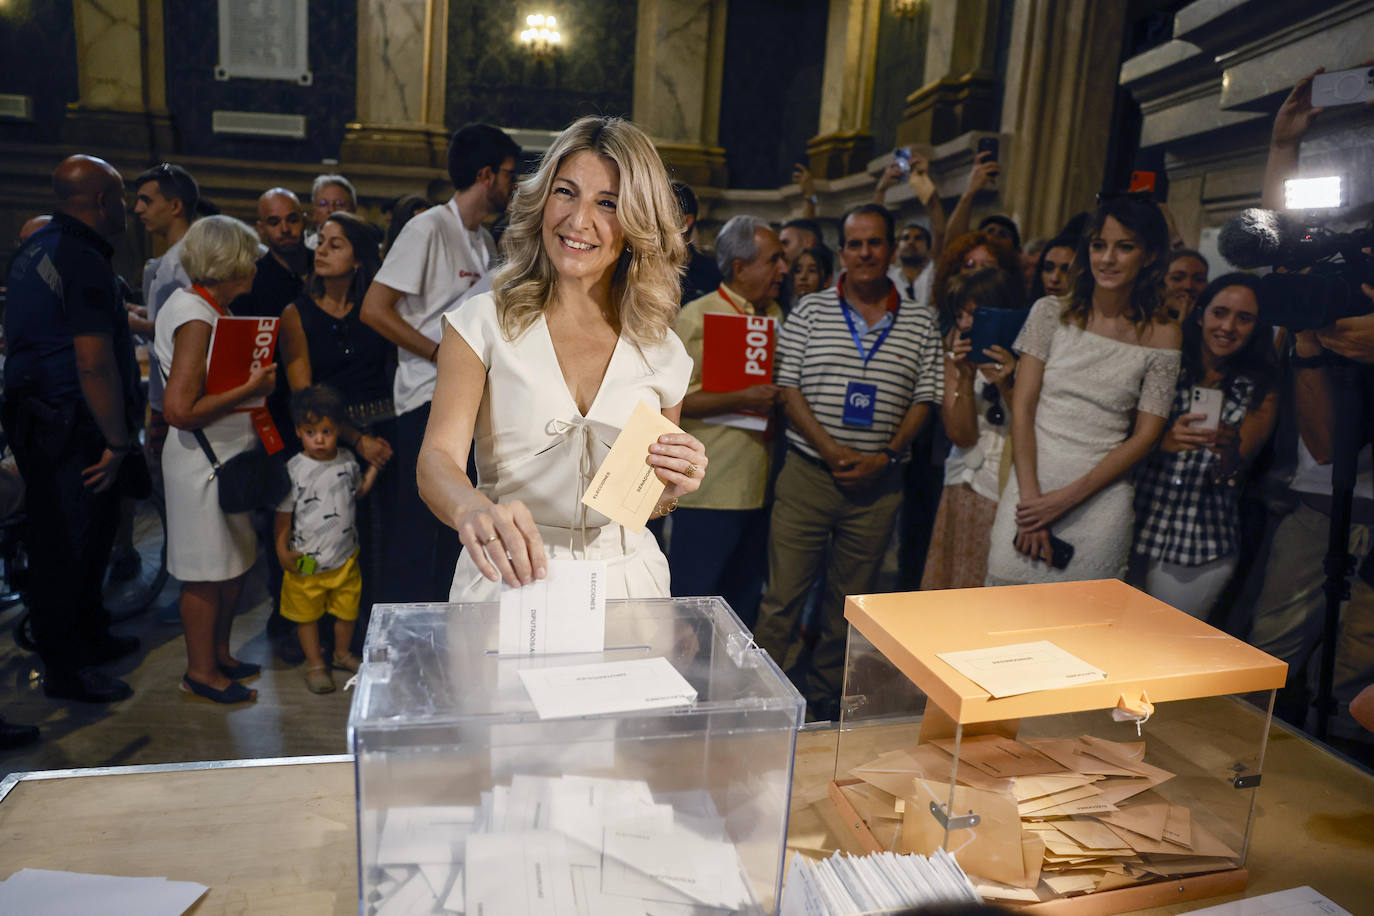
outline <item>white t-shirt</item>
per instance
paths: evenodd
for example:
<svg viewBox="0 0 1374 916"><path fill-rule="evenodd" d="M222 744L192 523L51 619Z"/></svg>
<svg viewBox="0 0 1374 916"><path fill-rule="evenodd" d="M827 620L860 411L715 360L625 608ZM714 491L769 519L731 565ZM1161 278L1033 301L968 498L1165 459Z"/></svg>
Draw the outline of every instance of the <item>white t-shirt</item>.
<svg viewBox="0 0 1374 916"><path fill-rule="evenodd" d="M276 509L293 514L289 548L315 558L318 572L340 568L358 549L358 538L355 523L355 495L361 483L361 474L358 463L350 451L341 448L330 461L318 461L301 452L286 462L292 488Z"/></svg>
<svg viewBox="0 0 1374 916"><path fill-rule="evenodd" d="M929 260L915 280L909 283L906 278L900 263L896 263L890 266L887 273L889 277L897 286L903 296L923 306L933 306L931 295L934 273L933 260Z"/></svg>
<svg viewBox="0 0 1374 916"><path fill-rule="evenodd" d="M430 208L411 219L402 229L375 280L403 294L396 304L397 313L411 326L436 343L441 339L441 320L444 313L462 301L481 278L489 273L495 259L495 244L485 227L469 232L460 220L456 204L451 200L445 206ZM397 413L404 413L422 406L432 399L436 376L435 366L426 358L399 347L399 359L394 381L394 398Z"/></svg>
<svg viewBox="0 0 1374 916"><path fill-rule="evenodd" d="M1298 444L1298 463L1290 487L1294 492L1330 496L1333 488L1333 464L1319 465L1299 435ZM1354 494L1356 498L1369 499L1374 498L1374 453L1369 445L1364 445L1358 455L1356 484Z"/></svg>

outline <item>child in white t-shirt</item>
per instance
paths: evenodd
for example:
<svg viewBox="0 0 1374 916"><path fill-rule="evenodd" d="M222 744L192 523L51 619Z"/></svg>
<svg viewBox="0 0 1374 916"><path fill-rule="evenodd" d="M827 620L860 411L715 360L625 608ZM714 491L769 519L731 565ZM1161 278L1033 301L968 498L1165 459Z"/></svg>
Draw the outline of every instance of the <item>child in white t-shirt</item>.
<svg viewBox="0 0 1374 916"><path fill-rule="evenodd" d="M306 682L312 693L323 694L336 689L320 650L319 621L328 612L334 619L335 649L331 667L356 672L360 661L348 651L358 613L361 586L354 501L370 492L378 471L374 465L362 474L353 453L338 448L338 430L347 420L345 405L337 392L325 385L315 385L294 394L290 412L304 450L286 464L293 487L278 507L275 526L275 546L283 571L281 614L294 622L306 660Z"/></svg>

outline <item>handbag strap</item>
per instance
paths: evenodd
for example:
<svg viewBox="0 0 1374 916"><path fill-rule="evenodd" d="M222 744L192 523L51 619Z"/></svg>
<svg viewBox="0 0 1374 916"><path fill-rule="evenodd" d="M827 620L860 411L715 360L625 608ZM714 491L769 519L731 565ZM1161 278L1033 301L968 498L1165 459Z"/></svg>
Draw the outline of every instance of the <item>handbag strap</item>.
<svg viewBox="0 0 1374 916"><path fill-rule="evenodd" d="M221 464L210 444L207 438L201 429L193 429L192 433L198 444L207 458L212 468L211 479L214 479L215 475L221 468Z"/></svg>

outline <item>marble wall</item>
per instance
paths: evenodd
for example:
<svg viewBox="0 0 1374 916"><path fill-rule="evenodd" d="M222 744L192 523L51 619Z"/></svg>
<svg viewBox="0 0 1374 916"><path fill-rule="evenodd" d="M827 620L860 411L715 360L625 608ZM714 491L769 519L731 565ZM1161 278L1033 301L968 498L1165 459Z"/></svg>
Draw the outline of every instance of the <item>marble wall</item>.
<svg viewBox="0 0 1374 916"><path fill-rule="evenodd" d="M314 79L311 86L302 86L287 81L238 78L218 82L213 75L218 58L218 17L216 0L176 0L164 3L167 104L177 136L177 150L188 154L259 160L306 162L338 157L345 124L356 118L357 4L351 0L309 0L309 65ZM307 136L304 140L216 136L211 129L212 112L216 109L305 115Z"/></svg>
<svg viewBox="0 0 1374 916"><path fill-rule="evenodd" d="M80 96L83 106L96 109L131 112L142 111L144 106L140 37L142 26L140 0L74 0L73 7L78 42L77 55L81 63L79 74Z"/></svg>
<svg viewBox="0 0 1374 916"><path fill-rule="evenodd" d="M902 119L908 95L924 85L925 64L928 53L927 38L932 9L923 3L914 16L894 16L889 3L881 7L875 66L871 127L875 153L892 149L896 144L897 127Z"/></svg>
<svg viewBox="0 0 1374 916"><path fill-rule="evenodd" d="M59 138L66 105L79 97L72 4L32 0L12 0L0 7L0 92L30 96L33 101L34 120L30 122L0 120L0 139L51 143Z"/></svg>
<svg viewBox="0 0 1374 916"><path fill-rule="evenodd" d="M711 25L711 0L642 0L639 4L638 42L634 109L637 122L654 138L681 143L715 143L718 124L706 123L708 99L709 30Z"/></svg>
<svg viewBox="0 0 1374 916"><path fill-rule="evenodd" d="M636 32L636 0L555 0L549 3L508 0L449 0L445 120L451 129L471 121L483 121L505 127L558 130L584 114L629 115L632 107ZM557 16L564 40L562 49L550 60L537 59L517 43L525 15L537 10Z"/></svg>
<svg viewBox="0 0 1374 916"><path fill-rule="evenodd" d="M793 163L806 160L806 142L818 133L818 105L823 79L828 3L781 0L731 0L728 13L719 139L727 154L730 188L777 188L789 182Z"/></svg>
<svg viewBox="0 0 1374 916"><path fill-rule="evenodd" d="M358 118L364 123L419 124L424 122L424 89L426 81L426 28L429 0L363 0L362 6L367 26L360 34L358 94ZM370 71L365 79L363 69Z"/></svg>

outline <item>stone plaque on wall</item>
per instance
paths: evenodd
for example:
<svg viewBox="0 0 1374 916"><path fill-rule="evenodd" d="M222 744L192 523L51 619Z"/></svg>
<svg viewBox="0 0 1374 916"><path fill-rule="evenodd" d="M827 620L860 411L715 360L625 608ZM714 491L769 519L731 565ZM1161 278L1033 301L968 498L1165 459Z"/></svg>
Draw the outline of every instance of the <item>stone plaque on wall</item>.
<svg viewBox="0 0 1374 916"><path fill-rule="evenodd" d="M310 85L313 79L308 60L308 0L218 0L219 40L219 64L215 70L215 79L249 78L293 81L304 86Z"/></svg>

